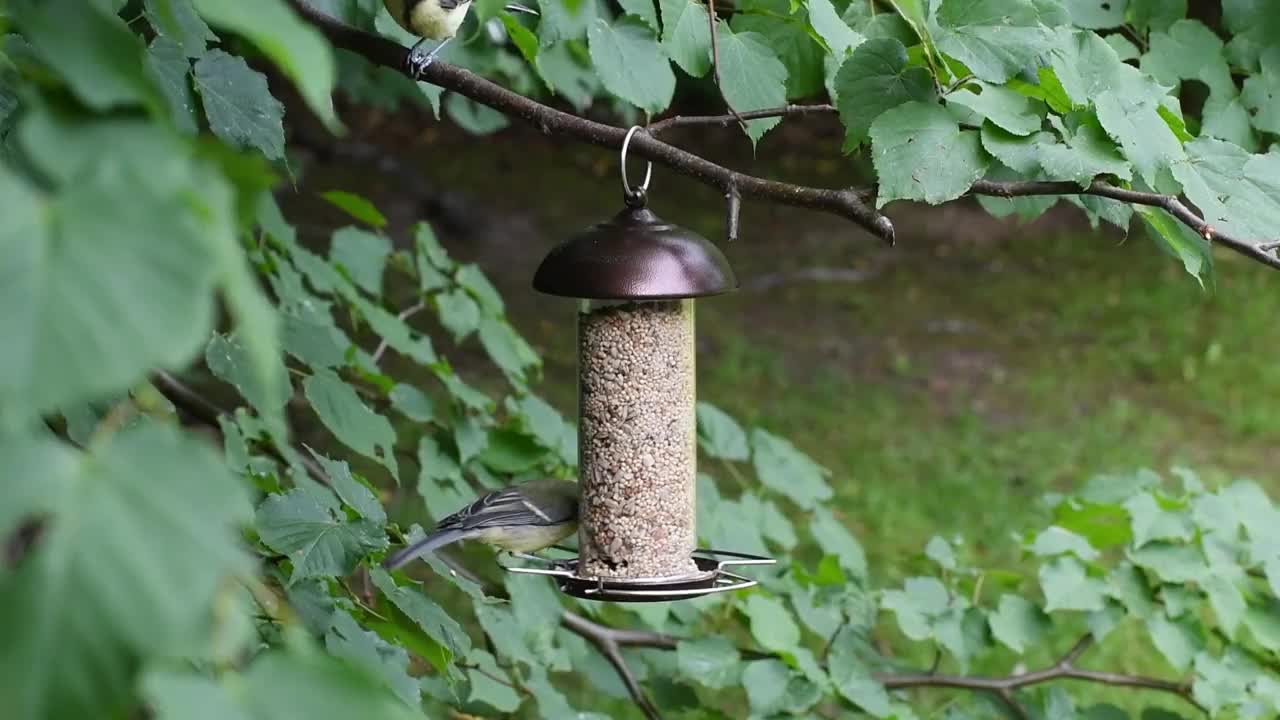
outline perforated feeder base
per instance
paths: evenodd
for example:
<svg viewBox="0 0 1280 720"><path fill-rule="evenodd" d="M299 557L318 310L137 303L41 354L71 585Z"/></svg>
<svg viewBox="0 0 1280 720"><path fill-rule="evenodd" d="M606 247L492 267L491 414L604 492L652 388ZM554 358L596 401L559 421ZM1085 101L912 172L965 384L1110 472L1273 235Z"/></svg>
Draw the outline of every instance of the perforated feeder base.
<svg viewBox="0 0 1280 720"><path fill-rule="evenodd" d="M659 578L617 578L579 577L576 573L578 558L552 559L535 558L543 563L543 567L517 566L505 567L510 572L551 576L556 579L559 589L566 594L583 599L619 602L655 602L687 599L752 587L757 581L726 570L727 566L774 564L774 559L736 552L699 549L692 555L697 571L679 576Z"/></svg>

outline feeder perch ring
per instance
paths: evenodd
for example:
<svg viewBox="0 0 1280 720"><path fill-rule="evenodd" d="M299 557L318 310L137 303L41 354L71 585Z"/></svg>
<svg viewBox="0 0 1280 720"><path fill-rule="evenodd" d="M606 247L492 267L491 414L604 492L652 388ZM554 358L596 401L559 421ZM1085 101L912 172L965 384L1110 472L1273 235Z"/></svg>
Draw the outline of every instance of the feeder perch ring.
<svg viewBox="0 0 1280 720"><path fill-rule="evenodd" d="M531 558L543 563L544 567L506 566L506 570L510 572L554 577L561 592L582 599L619 602L656 602L689 599L717 593L739 590L755 586L758 581L727 570L730 566L774 564L774 559L742 553L709 549L697 549L691 557L698 570L673 577L649 578L622 578L580 577L576 575L578 558L558 559Z"/></svg>

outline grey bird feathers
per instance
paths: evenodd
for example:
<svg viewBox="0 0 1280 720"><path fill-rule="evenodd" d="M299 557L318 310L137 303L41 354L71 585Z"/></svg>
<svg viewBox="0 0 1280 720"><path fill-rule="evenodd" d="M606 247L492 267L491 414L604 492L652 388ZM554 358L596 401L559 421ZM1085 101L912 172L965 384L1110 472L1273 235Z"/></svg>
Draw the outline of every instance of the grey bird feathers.
<svg viewBox="0 0 1280 720"><path fill-rule="evenodd" d="M388 556L382 565L389 569L397 569L419 557L454 542L474 539L510 552L528 553L549 547L575 532L578 524L579 491L577 483L549 479L537 480L491 492L442 520L427 537Z"/></svg>

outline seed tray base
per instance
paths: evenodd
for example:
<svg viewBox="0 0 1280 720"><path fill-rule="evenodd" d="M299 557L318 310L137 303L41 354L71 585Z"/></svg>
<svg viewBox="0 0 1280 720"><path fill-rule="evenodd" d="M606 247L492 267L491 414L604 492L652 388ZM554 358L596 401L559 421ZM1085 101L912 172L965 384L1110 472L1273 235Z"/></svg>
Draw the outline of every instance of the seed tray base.
<svg viewBox="0 0 1280 720"><path fill-rule="evenodd" d="M550 559L528 556L522 558L542 563L541 567L519 566L505 566L509 572L543 575L555 578L559 589L566 594L583 599L619 602L655 602L688 599L718 593L748 588L757 584L756 580L725 570L729 566L774 564L774 559L742 553L705 549L697 549L691 557L697 568L696 572L674 577L656 578L623 578L579 577L576 573L578 558Z"/></svg>

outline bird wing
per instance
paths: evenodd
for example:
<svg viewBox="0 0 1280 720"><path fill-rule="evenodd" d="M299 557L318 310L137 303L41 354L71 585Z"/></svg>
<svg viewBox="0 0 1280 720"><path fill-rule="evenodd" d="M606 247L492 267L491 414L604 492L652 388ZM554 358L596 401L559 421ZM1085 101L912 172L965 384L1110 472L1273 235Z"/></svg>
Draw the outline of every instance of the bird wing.
<svg viewBox="0 0 1280 720"><path fill-rule="evenodd" d="M555 525L565 522L566 518L550 516L527 499L518 486L503 489L486 495L455 513L441 520L437 527L438 530L471 530L510 525Z"/></svg>

